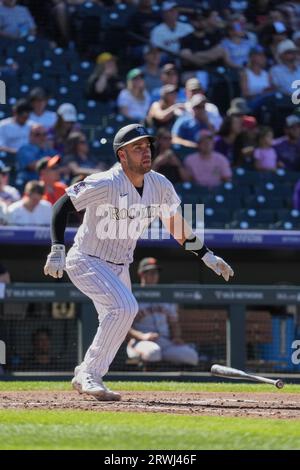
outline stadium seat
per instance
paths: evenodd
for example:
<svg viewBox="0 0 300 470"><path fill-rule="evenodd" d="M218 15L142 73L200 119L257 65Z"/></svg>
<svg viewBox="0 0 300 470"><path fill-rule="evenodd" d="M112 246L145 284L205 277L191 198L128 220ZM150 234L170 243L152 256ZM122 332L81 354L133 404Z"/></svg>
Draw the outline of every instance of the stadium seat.
<svg viewBox="0 0 300 470"><path fill-rule="evenodd" d="M261 209L250 208L248 209L242 209L234 212L233 222L242 223L250 223L253 227L266 229L275 222L275 210Z"/></svg>

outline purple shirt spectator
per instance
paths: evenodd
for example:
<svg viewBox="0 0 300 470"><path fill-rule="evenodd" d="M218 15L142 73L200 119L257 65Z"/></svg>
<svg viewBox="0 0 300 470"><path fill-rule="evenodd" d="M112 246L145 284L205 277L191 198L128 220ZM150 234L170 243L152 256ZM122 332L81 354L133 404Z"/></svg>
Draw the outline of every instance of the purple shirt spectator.
<svg viewBox="0 0 300 470"><path fill-rule="evenodd" d="M278 161L284 164L285 169L289 171L300 171L300 139L296 142L292 142L287 138L283 138L280 143L276 144L275 147L278 157Z"/></svg>
<svg viewBox="0 0 300 470"><path fill-rule="evenodd" d="M255 149L254 154L254 159L256 160L258 169L267 171L271 171L276 170L277 166L277 155L275 151L272 147L268 148L259 148Z"/></svg>

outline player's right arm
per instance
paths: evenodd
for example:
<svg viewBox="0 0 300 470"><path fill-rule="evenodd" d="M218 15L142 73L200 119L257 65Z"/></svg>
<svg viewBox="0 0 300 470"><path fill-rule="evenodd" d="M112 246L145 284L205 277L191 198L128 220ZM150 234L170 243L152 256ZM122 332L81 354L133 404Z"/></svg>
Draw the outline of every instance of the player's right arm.
<svg viewBox="0 0 300 470"><path fill-rule="evenodd" d="M44 269L44 274L49 275L55 278L60 278L63 276L63 272L65 265L65 251L64 236L67 223L67 220L69 213L76 211L71 199L66 193L54 204L52 213L51 228L51 240L52 244L51 251L48 256Z"/></svg>

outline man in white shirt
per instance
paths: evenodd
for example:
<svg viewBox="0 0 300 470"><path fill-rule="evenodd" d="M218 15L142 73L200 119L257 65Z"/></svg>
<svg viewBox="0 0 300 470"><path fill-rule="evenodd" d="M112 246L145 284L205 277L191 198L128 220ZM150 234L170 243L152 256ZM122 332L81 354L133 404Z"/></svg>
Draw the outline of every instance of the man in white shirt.
<svg viewBox="0 0 300 470"><path fill-rule="evenodd" d="M29 143L29 137L31 128L34 122L29 120L29 116L31 109L26 100L21 99L14 105L13 110L13 116L9 118L4 119L0 121L0 151L3 151L15 154L19 149L20 147Z"/></svg>
<svg viewBox="0 0 300 470"><path fill-rule="evenodd" d="M175 53L180 53L180 39L186 36L194 31L194 28L189 24L177 21L178 17L178 13L177 4L171 1L165 1L162 5L163 22L158 25L152 29L150 39L153 46L160 48L164 51L169 51Z"/></svg>
<svg viewBox="0 0 300 470"><path fill-rule="evenodd" d="M50 224L52 209L52 205L47 201L41 199L44 193L44 183L37 181L30 181L25 185L24 195L22 199L10 205L7 212L8 216L8 225L49 226Z"/></svg>
<svg viewBox="0 0 300 470"><path fill-rule="evenodd" d="M32 89L29 95L29 100L32 107L32 111L30 115L30 120L31 120L47 129L53 128L57 120L57 115L55 112L47 110L46 109L48 102L48 98L45 92L42 88L37 87L37 88Z"/></svg>

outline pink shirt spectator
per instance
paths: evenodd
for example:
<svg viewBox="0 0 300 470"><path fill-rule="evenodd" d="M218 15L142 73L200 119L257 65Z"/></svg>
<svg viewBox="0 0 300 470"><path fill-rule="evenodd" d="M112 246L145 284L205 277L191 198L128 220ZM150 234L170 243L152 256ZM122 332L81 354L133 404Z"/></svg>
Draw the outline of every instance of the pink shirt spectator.
<svg viewBox="0 0 300 470"><path fill-rule="evenodd" d="M192 176L194 181L199 184L203 186L210 187L215 187L221 184L223 181L231 179L232 173L229 162L225 156L221 154L216 152L212 152L210 156L205 158L199 153L193 153L185 158L184 165L188 170Z"/></svg>
<svg viewBox="0 0 300 470"><path fill-rule="evenodd" d="M269 148L259 148L255 149L254 154L254 159L255 159L257 163L256 168L262 170L271 171L276 170L277 166L277 155L275 150L271 147Z"/></svg>

